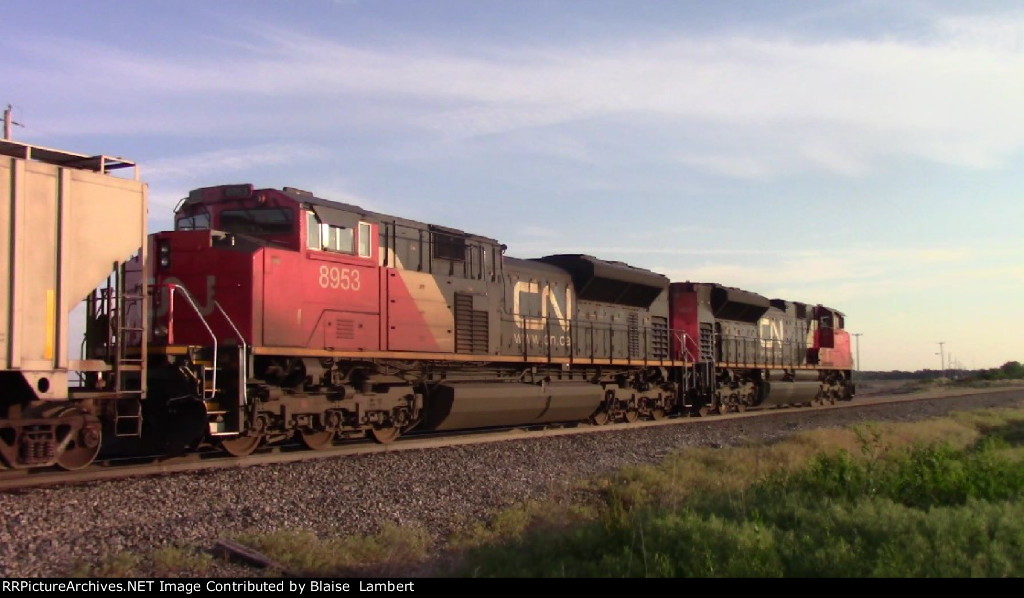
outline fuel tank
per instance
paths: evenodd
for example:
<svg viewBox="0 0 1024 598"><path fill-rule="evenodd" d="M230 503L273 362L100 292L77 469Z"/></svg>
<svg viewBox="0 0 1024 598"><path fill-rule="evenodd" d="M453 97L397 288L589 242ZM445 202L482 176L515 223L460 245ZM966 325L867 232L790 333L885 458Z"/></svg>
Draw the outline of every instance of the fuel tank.
<svg viewBox="0 0 1024 598"><path fill-rule="evenodd" d="M501 382L487 383L472 382L441 384L431 390L426 406L428 415L418 429L431 430L444 430L542 424L586 420L599 408L604 396L603 388L599 385L585 382L532 384L513 382Z"/></svg>
<svg viewBox="0 0 1024 598"><path fill-rule="evenodd" d="M762 406L772 406L809 403L813 401L820 391L820 384L817 371L801 371L796 373L795 379L791 381L779 380L764 381L761 385Z"/></svg>

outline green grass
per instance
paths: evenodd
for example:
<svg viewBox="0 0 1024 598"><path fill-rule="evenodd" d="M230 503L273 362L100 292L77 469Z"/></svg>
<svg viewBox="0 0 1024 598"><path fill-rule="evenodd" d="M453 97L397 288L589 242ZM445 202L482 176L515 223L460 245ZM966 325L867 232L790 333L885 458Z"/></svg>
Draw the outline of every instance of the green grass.
<svg viewBox="0 0 1024 598"><path fill-rule="evenodd" d="M451 575L493 577L1014 577L1024 576L1024 466L1020 446L1024 421L1020 412L992 410L922 423L813 432L770 445L687 452L658 466L628 469L597 484L597 518L569 525L524 526L516 537L470 547ZM701 463L697 471L681 466L680 457ZM849 448L850 434L856 438L856 451Z"/></svg>
<svg viewBox="0 0 1024 598"><path fill-rule="evenodd" d="M1024 409L985 409L922 422L814 430L771 443L740 442L736 446L717 449L684 449L656 465L626 468L611 475L553 488L551 501L524 503L467 526L438 545L418 528L388 527L369 537L321 537L306 531L245 535L233 538L279 562L287 571L309 577L348 576L601 577L1024 577ZM119 557L85 571L94 575L121 576L153 571L174 576L175 562L198 575L207 562L194 553L166 551L158 558Z"/></svg>
<svg viewBox="0 0 1024 598"><path fill-rule="evenodd" d="M352 536L320 538L311 532L301 531L291 531L268 534L247 534L236 538L239 542L270 557L291 574L303 577L358 576L370 573L375 576L408 576L408 563L425 560L430 546L430 539L423 530L413 527L387 526L372 536Z"/></svg>
<svg viewBox="0 0 1024 598"><path fill-rule="evenodd" d="M171 547L156 550L146 555L142 556L131 553L121 553L98 564L79 563L74 566L69 574L72 577L99 578L148 577L204 577L211 569L214 563L214 557L210 554L187 547Z"/></svg>

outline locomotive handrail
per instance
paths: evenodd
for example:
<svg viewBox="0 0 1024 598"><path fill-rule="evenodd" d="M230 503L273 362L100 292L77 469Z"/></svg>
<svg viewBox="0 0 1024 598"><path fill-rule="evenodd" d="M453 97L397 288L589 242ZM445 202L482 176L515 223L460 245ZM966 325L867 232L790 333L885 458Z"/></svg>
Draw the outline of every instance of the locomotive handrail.
<svg viewBox="0 0 1024 598"><path fill-rule="evenodd" d="M240 343L240 351L238 368L239 370L239 415L247 402L247 392L248 348L243 336L238 329L230 317L218 301L214 300L215 307L220 311L224 318L235 333Z"/></svg>
<svg viewBox="0 0 1024 598"><path fill-rule="evenodd" d="M798 340L767 339L760 337L750 337L719 334L719 343L722 350L721 361L733 363L744 363L769 367L783 367L801 365L803 360L802 351L808 349L807 345Z"/></svg>
<svg viewBox="0 0 1024 598"><path fill-rule="evenodd" d="M682 353L681 357L690 364L692 375L686 377L684 381L684 388L688 391L698 388L698 372L703 372L702 378L704 384L710 384L712 363L708 361L701 361L700 348L697 337L692 337L685 331L674 333L675 338L679 340ZM687 340L693 345L697 354L692 353L687 346Z"/></svg>
<svg viewBox="0 0 1024 598"><path fill-rule="evenodd" d="M676 334L676 338L680 341L684 359L693 363L697 363L698 361L697 356L693 354L687 346L687 341L691 342L698 353L699 353L699 346L694 337L690 337L687 332L684 331Z"/></svg>
<svg viewBox="0 0 1024 598"><path fill-rule="evenodd" d="M182 285L175 283L164 283L157 286L165 286L169 289L168 303L168 342L173 344L173 300L175 291L180 290L195 312L211 337L213 350L212 361L213 365L211 383L214 394L217 388L217 370L216 366L218 355L218 342L216 336L188 289ZM202 390L204 401L206 398L205 382Z"/></svg>
<svg viewBox="0 0 1024 598"><path fill-rule="evenodd" d="M209 397L207 397L207 390L204 379L202 391L203 399L212 398L218 391L217 379L218 373L219 343L216 335L213 331L207 319L199 308L195 299L185 286L178 283L164 283L156 286L166 286L169 292L168 297L168 342L173 345L174 307L174 291L180 291L188 302L211 337L213 351L212 358ZM221 314L236 336L240 345L239 349L238 378L238 404L239 428L241 428L241 420L243 411L248 402L247 392L248 360L248 346L243 335L220 303L213 299L212 304Z"/></svg>

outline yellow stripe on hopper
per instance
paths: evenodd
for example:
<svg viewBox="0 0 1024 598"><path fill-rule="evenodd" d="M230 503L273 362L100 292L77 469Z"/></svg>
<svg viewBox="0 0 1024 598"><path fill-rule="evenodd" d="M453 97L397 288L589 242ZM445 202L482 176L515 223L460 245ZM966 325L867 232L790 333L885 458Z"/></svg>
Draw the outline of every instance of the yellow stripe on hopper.
<svg viewBox="0 0 1024 598"><path fill-rule="evenodd" d="M53 289L46 290L46 320L45 353L45 359L53 359L54 351L55 315L55 294Z"/></svg>

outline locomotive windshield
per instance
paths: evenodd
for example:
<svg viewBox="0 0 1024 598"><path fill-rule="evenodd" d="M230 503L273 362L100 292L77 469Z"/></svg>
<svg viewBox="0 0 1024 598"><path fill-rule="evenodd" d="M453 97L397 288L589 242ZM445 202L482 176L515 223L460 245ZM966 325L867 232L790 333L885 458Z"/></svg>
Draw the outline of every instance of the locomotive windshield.
<svg viewBox="0 0 1024 598"><path fill-rule="evenodd" d="M183 231L198 230L206 230L210 228L210 217L208 213L204 211L199 213L188 215L179 215L175 222L175 230Z"/></svg>
<svg viewBox="0 0 1024 598"><path fill-rule="evenodd" d="M276 208L224 210L219 215L219 229L228 232L252 235L271 235L290 234L293 229L292 211L288 209Z"/></svg>

